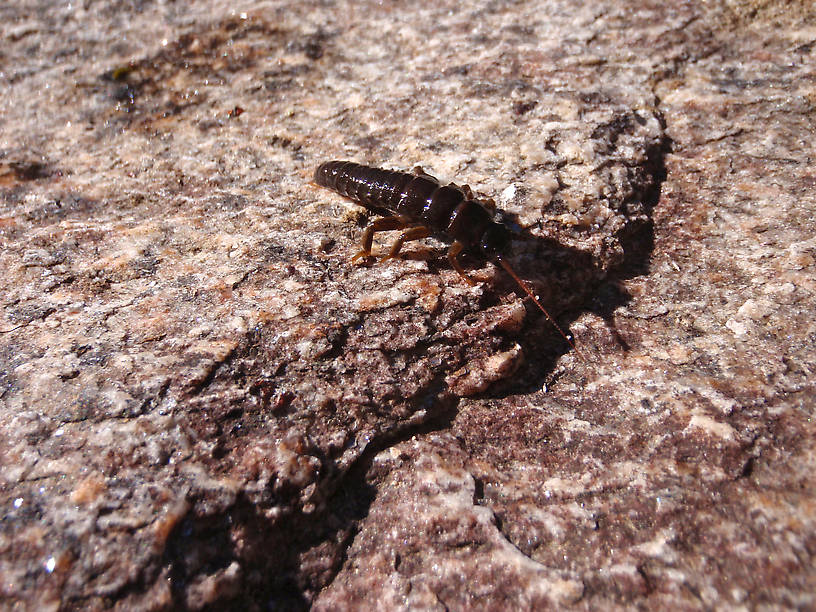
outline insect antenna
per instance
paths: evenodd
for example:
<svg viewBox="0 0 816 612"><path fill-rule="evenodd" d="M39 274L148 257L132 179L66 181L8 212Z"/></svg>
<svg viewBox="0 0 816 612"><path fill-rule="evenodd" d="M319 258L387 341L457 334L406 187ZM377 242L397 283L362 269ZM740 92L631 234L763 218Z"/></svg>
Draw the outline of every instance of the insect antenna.
<svg viewBox="0 0 816 612"><path fill-rule="evenodd" d="M524 281L518 276L505 259L498 255L495 258L502 267L516 282L533 301L559 333L575 351L578 354L582 361L587 362L587 360L581 352L559 326L543 306L534 293Z"/></svg>

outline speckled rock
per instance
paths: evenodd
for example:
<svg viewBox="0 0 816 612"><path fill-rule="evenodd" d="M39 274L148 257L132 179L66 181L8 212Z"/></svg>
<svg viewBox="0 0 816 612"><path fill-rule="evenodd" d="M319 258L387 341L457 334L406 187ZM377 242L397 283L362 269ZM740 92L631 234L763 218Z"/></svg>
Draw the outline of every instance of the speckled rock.
<svg viewBox="0 0 816 612"><path fill-rule="evenodd" d="M325 610L368 607L374 600L384 609L434 609L438 608L461 609L512 607L534 609L571 604L582 599L584 588L579 575L556 566L550 567L535 561L512 544L502 533L497 519L489 507L479 504L484 492L467 467L469 459L460 441L449 433L408 441L389 448L375 457L370 474L385 474L377 486L378 494L367 520L378 526L375 530L363 530L350 548L344 570L321 595L314 609Z"/></svg>
<svg viewBox="0 0 816 612"><path fill-rule="evenodd" d="M0 326L0 599L22 609L334 609L386 601L391 608L686 607L813 607L816 590L813 455L814 174L809 136L814 130L814 14L808 3L496 2L435 3L430 9L393 2L270 2L242 5L215 0L190 3L7 3L0 11L0 269L4 270ZM372 266L352 265L367 211L308 182L320 161L345 158L403 170L416 166L496 198L502 219L518 233L510 260L575 342L576 352L493 263L465 258L478 286L468 286L450 269L438 239L411 243L402 259Z"/></svg>

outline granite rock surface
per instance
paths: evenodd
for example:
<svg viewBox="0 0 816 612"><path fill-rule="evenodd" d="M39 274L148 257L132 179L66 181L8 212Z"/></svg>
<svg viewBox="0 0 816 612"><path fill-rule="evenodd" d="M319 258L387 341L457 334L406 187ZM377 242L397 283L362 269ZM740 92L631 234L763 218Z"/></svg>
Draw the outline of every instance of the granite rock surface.
<svg viewBox="0 0 816 612"><path fill-rule="evenodd" d="M0 8L0 503L0 602L9 609L344 609L381 603L392 609L816 607L814 480L814 276L816 249L813 143L816 91L816 11L805 1L637 2L440 2L425 8L398 2L14 2ZM467 285L447 263L442 235L407 245L401 260L352 264L369 211L309 182L317 164L340 158L407 171L415 166L497 200L500 218L517 235L509 260L572 340L570 345L499 267L474 255L462 258L477 285ZM375 250L386 249L391 236L377 234Z"/></svg>

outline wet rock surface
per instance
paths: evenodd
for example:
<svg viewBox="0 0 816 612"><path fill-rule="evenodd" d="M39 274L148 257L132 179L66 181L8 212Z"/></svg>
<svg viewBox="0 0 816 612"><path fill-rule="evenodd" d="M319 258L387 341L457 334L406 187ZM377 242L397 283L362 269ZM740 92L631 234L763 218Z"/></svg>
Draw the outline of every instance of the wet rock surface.
<svg viewBox="0 0 816 612"><path fill-rule="evenodd" d="M343 608L378 601L395 608L814 606L813 367L814 176L812 171L814 15L806 3L615 3L459 3L420 9L397 3L266 3L242 7L215 1L181 6L162 3L10 3L0 10L0 232L3 284L0 336L0 591L8 605L34 609L188 609ZM400 260L367 266L351 264L368 211L308 182L316 165L332 158L407 170L415 166L495 198L502 218L518 235L510 261L574 340L575 351L494 263L463 258L478 285L467 286L448 265L442 241L411 242ZM374 248L385 249L391 236L378 235Z"/></svg>

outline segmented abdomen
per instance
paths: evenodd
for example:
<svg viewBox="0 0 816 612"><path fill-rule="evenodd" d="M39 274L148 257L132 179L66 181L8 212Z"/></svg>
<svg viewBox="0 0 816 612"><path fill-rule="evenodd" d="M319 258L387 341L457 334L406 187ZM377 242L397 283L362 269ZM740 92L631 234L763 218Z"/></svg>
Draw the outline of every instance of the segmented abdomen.
<svg viewBox="0 0 816 612"><path fill-rule="evenodd" d="M370 167L347 161L330 161L319 166L315 172L314 181L379 212L386 210L402 216L419 225L423 225L434 231L444 233L468 247L475 246L487 227L493 223L491 214L476 200L468 199L463 189L453 184L442 186L436 178L426 174L413 174Z"/></svg>
<svg viewBox="0 0 816 612"><path fill-rule="evenodd" d="M315 182L361 203L365 206L395 212L399 201L402 189L410 180L413 176L406 173L365 166L353 162L343 161L330 161L319 166L315 172Z"/></svg>

